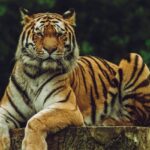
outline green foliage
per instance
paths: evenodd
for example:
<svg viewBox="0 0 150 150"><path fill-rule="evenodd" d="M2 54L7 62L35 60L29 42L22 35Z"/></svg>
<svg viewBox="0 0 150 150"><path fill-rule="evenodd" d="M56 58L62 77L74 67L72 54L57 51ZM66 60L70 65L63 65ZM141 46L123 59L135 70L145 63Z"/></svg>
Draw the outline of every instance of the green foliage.
<svg viewBox="0 0 150 150"><path fill-rule="evenodd" d="M145 40L145 44L148 49L150 49L150 39L146 39L148 40Z"/></svg>
<svg viewBox="0 0 150 150"><path fill-rule="evenodd" d="M113 4L120 7L122 5L127 2L125 1L127 0L113 0Z"/></svg>
<svg viewBox="0 0 150 150"><path fill-rule="evenodd" d="M18 40L22 27L20 23L21 17L20 18L19 8L22 7L28 9L30 13L42 12L46 12L48 11L61 13L72 7L75 8L77 15L77 25L76 29L77 37L80 49L80 53L83 55L88 55L90 54L102 57L111 61L116 62L120 60L127 53L131 52L135 52L140 53L143 57L145 62L150 65L150 22L150 0L133 0L135 1L127 0L73 0L75 1L69 0L28 0L24 1L18 0L0 0L0 27L1 31L0 38L0 66L1 70L0 77L0 92L3 89L8 81L8 77L13 65L14 59L14 55Z"/></svg>
<svg viewBox="0 0 150 150"><path fill-rule="evenodd" d="M7 10L7 7L4 5L0 5L0 16L4 16Z"/></svg>
<svg viewBox="0 0 150 150"><path fill-rule="evenodd" d="M48 5L50 8L54 7L55 4L55 0L37 0L37 3L40 5Z"/></svg>
<svg viewBox="0 0 150 150"><path fill-rule="evenodd" d="M150 51L149 53L150 49L150 39L146 39L145 42L145 49L140 50L139 52L143 58L145 63L149 65L150 67Z"/></svg>
<svg viewBox="0 0 150 150"><path fill-rule="evenodd" d="M129 37L128 36L120 37L116 35L111 37L111 41L115 44L116 43L121 46L122 46L126 45L129 41Z"/></svg>
<svg viewBox="0 0 150 150"><path fill-rule="evenodd" d="M138 53L140 53L144 60L144 62L150 66L150 53L144 50L142 50Z"/></svg>
<svg viewBox="0 0 150 150"><path fill-rule="evenodd" d="M92 46L91 46L89 42L85 41L83 41L81 45L81 49L80 47L81 51L81 55L88 55L92 54L93 50L94 51Z"/></svg>

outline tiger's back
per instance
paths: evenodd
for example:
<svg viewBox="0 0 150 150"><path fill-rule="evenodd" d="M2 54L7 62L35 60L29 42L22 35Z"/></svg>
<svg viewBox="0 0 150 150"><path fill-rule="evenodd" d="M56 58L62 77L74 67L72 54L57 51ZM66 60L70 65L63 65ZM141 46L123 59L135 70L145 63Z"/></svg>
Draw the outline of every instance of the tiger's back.
<svg viewBox="0 0 150 150"><path fill-rule="evenodd" d="M72 72L71 77L71 86L75 93L77 102L80 109L84 118L85 124L90 125L94 124L101 125L128 125L149 126L150 124L150 80L149 81L150 72L148 68L144 63L140 55L134 53L130 53L126 58L122 59L118 66L105 60L96 57L88 56L83 56L78 59L77 65Z"/></svg>
<svg viewBox="0 0 150 150"><path fill-rule="evenodd" d="M91 56L83 56L78 59L76 67L72 71L70 77L71 86L73 89L75 93L77 102L80 109L84 117L85 124L91 125L94 124L100 124L100 114L102 113L104 105L104 101L106 101L107 97L107 93L109 89L109 88L112 84L112 80L114 77L118 68L118 66L103 59Z"/></svg>
<svg viewBox="0 0 150 150"><path fill-rule="evenodd" d="M103 115L102 115L104 119L104 125L130 125L145 126L149 126L150 124L150 79L149 81L150 73L149 69L147 66L143 61L141 56L137 54L133 53L129 54L126 58L122 59L120 63L114 79L113 78L114 85L113 83L114 86L109 88L109 90L107 94L107 100L105 101Z"/></svg>

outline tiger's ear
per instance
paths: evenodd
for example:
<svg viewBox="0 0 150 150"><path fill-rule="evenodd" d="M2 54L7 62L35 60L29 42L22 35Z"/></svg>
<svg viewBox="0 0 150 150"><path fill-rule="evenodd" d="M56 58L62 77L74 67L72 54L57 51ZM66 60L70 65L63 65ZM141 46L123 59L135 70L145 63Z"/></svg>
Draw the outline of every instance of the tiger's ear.
<svg viewBox="0 0 150 150"><path fill-rule="evenodd" d="M68 21L70 25L75 26L76 26L76 14L74 9L72 8L70 9L63 14L63 18L67 21Z"/></svg>
<svg viewBox="0 0 150 150"><path fill-rule="evenodd" d="M21 8L20 7L20 11L21 17L22 19L21 24L24 25L29 22L32 18L28 15L29 11L27 9Z"/></svg>

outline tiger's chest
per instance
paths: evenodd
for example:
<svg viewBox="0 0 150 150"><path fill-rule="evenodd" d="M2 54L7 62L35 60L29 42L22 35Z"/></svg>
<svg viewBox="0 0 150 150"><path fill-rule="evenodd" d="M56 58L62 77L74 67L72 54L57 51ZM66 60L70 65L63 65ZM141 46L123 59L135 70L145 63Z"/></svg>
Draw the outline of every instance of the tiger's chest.
<svg viewBox="0 0 150 150"><path fill-rule="evenodd" d="M50 90L53 86L53 82L49 79L54 75L48 74L46 74L46 73L36 78L34 78L27 76L23 71L21 72L17 72L16 75L16 79L18 84L24 93L25 96L26 94L28 98L32 105L34 105L34 108L38 110L40 110L42 107L43 100L48 94Z"/></svg>
<svg viewBox="0 0 150 150"><path fill-rule="evenodd" d="M41 76L36 79L26 79L26 84L28 85L24 87L26 87L25 89L30 99L34 105L35 109L38 111L42 109L43 107L44 100L49 93L53 87L53 81L52 81L49 79L53 76L51 75L45 74Z"/></svg>
<svg viewBox="0 0 150 150"><path fill-rule="evenodd" d="M59 94L56 94L57 92L65 87L66 75L62 75L62 74L55 72L57 73L45 73L42 75L34 79L30 78L26 76L25 77L21 79L24 84L22 86L26 92L32 104L37 112L39 111L48 105L50 105L56 102L59 98ZM24 83L23 81L24 79ZM62 98L61 96L60 98Z"/></svg>

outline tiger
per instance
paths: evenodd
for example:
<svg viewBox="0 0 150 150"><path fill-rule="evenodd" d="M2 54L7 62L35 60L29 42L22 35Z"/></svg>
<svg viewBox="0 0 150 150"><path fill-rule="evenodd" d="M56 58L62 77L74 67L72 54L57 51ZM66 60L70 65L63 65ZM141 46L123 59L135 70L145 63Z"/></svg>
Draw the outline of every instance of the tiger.
<svg viewBox="0 0 150 150"><path fill-rule="evenodd" d="M49 133L55 133L67 127L72 126L101 125L101 126L134 125L149 125L150 115L149 111L150 104L149 95L150 97L149 70L147 66L143 61L142 58L139 54L133 53L129 54L126 58L122 59L119 65L113 63L104 59L94 56L79 56L79 47L77 43L75 32L76 20L76 14L74 9L70 9L62 14L46 12L29 15L28 11L24 9L21 12L23 28L19 38L17 49L15 55L15 63L10 76L8 85L0 102L0 150L9 150L11 146L10 143L9 129L18 128L25 126L25 134L22 143L22 150L47 150L48 147L45 139Z"/></svg>

